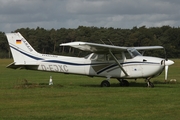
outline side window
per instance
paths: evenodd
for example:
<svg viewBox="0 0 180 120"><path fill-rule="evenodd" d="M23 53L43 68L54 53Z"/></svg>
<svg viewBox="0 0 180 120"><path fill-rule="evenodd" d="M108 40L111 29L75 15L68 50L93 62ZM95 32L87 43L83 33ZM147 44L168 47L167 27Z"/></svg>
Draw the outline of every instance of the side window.
<svg viewBox="0 0 180 120"><path fill-rule="evenodd" d="M92 60L96 60L98 57L98 55L94 53L91 57L90 59Z"/></svg>
<svg viewBox="0 0 180 120"><path fill-rule="evenodd" d="M99 54L98 57L98 59L96 60L101 61L105 61L106 59L105 55L103 54Z"/></svg>
<svg viewBox="0 0 180 120"><path fill-rule="evenodd" d="M96 54L94 53L91 57L90 59L93 60L101 61L105 61L106 59L105 55L103 54Z"/></svg>
<svg viewBox="0 0 180 120"><path fill-rule="evenodd" d="M103 61L111 61L115 59L109 54L95 54L95 53L91 56L90 60ZM122 60L122 53L117 53L119 54L114 54L114 55L118 60Z"/></svg>
<svg viewBox="0 0 180 120"><path fill-rule="evenodd" d="M117 55L117 53L113 55L119 60L123 59L122 58L122 53L118 53ZM109 54L106 55L106 60L109 61L111 61L115 59Z"/></svg>
<svg viewBox="0 0 180 120"><path fill-rule="evenodd" d="M109 54L106 55L106 60L109 61L113 60L113 57Z"/></svg>

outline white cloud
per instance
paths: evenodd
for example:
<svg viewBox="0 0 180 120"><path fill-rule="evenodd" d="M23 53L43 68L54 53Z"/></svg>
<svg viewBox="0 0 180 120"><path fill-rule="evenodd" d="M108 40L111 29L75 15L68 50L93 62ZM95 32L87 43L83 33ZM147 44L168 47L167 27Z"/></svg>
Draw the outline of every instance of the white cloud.
<svg viewBox="0 0 180 120"><path fill-rule="evenodd" d="M165 25L169 25L177 27L180 26L180 0L174 0L170 1L166 0L50 0L0 0L0 31L9 32L23 27L35 28L38 26L48 29L54 28L57 29L64 27L67 28L75 28L80 25L89 26L104 27L127 28L131 28L135 26L140 26L144 25L148 27L154 26L153 27Z"/></svg>

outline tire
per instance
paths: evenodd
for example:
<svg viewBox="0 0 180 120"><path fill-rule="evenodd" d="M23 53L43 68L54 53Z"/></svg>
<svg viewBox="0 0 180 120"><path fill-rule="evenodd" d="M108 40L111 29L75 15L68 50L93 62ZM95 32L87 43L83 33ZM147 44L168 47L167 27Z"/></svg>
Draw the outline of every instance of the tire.
<svg viewBox="0 0 180 120"><path fill-rule="evenodd" d="M147 87L154 88L154 84L151 82L149 82L149 86L150 85L149 87L147 83Z"/></svg>
<svg viewBox="0 0 180 120"><path fill-rule="evenodd" d="M101 87L110 87L110 85L109 81L105 80L101 82Z"/></svg>
<svg viewBox="0 0 180 120"><path fill-rule="evenodd" d="M154 88L154 84L150 82L150 87L153 88Z"/></svg>
<svg viewBox="0 0 180 120"><path fill-rule="evenodd" d="M127 80L123 80L120 82L120 86L123 86L128 87L129 86L129 82Z"/></svg>

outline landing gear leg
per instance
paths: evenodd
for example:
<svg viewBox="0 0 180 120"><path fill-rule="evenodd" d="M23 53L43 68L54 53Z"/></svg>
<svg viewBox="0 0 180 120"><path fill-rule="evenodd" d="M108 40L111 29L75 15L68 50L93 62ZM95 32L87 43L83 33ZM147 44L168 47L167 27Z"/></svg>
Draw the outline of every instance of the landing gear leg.
<svg viewBox="0 0 180 120"><path fill-rule="evenodd" d="M151 77L150 77L146 79L147 85L147 87L149 87L153 88L154 86L155 85L151 82L150 81Z"/></svg>
<svg viewBox="0 0 180 120"><path fill-rule="evenodd" d="M120 82L120 86L123 86L128 87L129 86L129 82L127 80L121 79L116 79Z"/></svg>

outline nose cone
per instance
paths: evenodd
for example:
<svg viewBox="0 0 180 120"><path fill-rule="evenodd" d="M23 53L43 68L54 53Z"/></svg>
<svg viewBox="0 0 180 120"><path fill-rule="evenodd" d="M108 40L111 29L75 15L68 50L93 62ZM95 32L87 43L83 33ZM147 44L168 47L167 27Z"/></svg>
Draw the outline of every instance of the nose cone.
<svg viewBox="0 0 180 120"><path fill-rule="evenodd" d="M173 64L175 63L171 60L165 60L165 65L168 66Z"/></svg>

